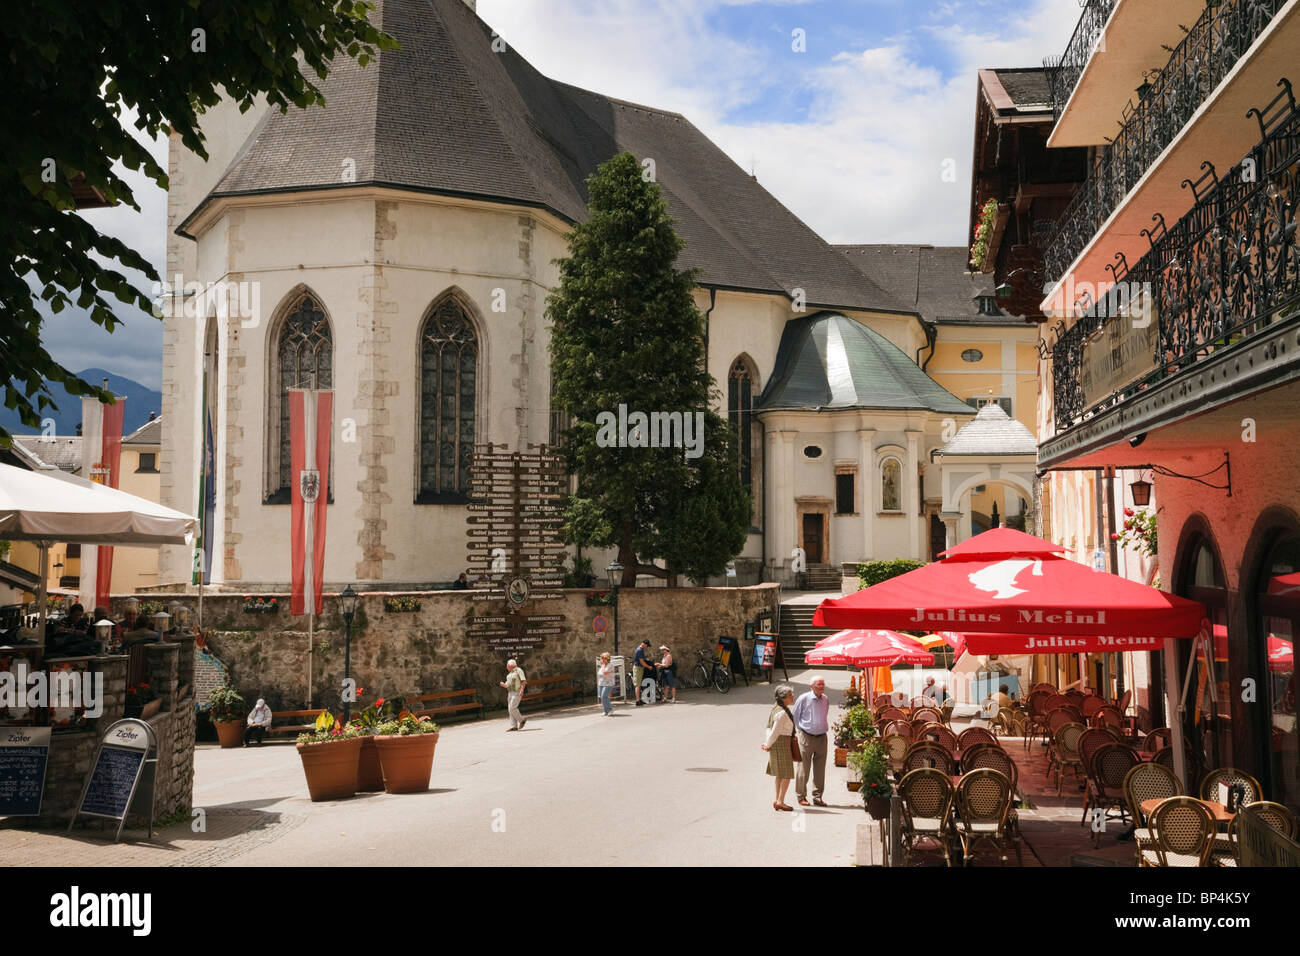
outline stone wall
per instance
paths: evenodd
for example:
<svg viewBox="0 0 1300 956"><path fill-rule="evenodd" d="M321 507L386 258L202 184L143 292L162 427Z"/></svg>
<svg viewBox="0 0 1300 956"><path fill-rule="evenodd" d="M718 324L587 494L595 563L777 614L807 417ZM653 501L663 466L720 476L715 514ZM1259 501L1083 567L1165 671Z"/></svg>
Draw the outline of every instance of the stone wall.
<svg viewBox="0 0 1300 956"><path fill-rule="evenodd" d="M485 639L467 634L470 617L501 615L502 599L477 590L362 594L351 635L351 673L367 702L377 696L408 695L474 687L481 692L489 707L504 707L504 691L498 687L509 652L489 649ZM308 619L289 615L289 595L274 595L283 608L278 614L245 613L243 595L204 596L204 627L210 649L230 667L234 685L248 701L264 696L272 710L338 706L344 669L344 629L336 598L326 596L323 615L315 620L311 644L311 689L308 693ZM695 662L695 651L713 648L719 636L743 637L745 623L776 610L776 584L742 588L620 589L619 651L630 658L636 643L647 637L656 650L662 643L671 646L683 673ZM564 614L561 634L544 636L542 646L513 654L534 678L571 672L595 696L595 661L602 650L613 650L613 607L585 605L589 590L567 590L562 599L537 602L530 609L533 614ZM386 612L383 599L396 596L419 598L423 605L418 612ZM162 602L178 601L195 611L196 595L158 595ZM610 627L600 635L593 626L596 616L606 617Z"/></svg>
<svg viewBox="0 0 1300 956"><path fill-rule="evenodd" d="M162 700L162 711L147 720L156 735L158 747L154 794L153 817L157 819L190 809L192 797L195 714L193 695L193 638L180 638L173 642L149 647L147 676ZM104 673L103 713L97 718L88 719L84 727L71 730L55 730L52 736L40 816L33 818L14 818L10 821L45 827L66 824L76 807L98 743L109 726L124 717L128 658L122 655L91 658L90 670ZM143 814L129 814L126 826L140 829L149 823ZM82 817L89 825L116 829L116 822Z"/></svg>

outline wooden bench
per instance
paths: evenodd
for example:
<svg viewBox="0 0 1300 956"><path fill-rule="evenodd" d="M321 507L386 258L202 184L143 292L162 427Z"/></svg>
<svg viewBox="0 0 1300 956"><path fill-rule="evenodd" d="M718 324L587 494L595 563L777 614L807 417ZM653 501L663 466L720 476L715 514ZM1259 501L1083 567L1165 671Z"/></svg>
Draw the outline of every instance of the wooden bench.
<svg viewBox="0 0 1300 956"><path fill-rule="evenodd" d="M323 713L323 709L308 710L272 711L272 724L265 734L269 737L284 735L296 737L300 733L315 731L315 720Z"/></svg>
<svg viewBox="0 0 1300 956"><path fill-rule="evenodd" d="M583 693L580 683L571 673L551 677L529 678L527 682L527 688L521 700L521 707L564 698L575 699L582 697Z"/></svg>
<svg viewBox="0 0 1300 956"><path fill-rule="evenodd" d="M406 702L408 708L416 718L428 716L429 718L458 716L476 710L475 718L482 718L484 710L484 704L478 691L473 688L460 690L446 691L410 697Z"/></svg>

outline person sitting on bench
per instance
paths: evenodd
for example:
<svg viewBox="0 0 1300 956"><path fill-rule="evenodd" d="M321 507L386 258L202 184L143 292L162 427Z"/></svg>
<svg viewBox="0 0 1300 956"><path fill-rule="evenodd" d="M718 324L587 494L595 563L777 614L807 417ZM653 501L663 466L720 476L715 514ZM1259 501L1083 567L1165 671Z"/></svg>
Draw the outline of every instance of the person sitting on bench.
<svg viewBox="0 0 1300 956"><path fill-rule="evenodd" d="M264 699L258 698L256 705L247 718L247 726L244 736L244 746L248 746L250 738L255 738L258 746L262 746L264 734L269 730L272 722L272 712L267 706Z"/></svg>

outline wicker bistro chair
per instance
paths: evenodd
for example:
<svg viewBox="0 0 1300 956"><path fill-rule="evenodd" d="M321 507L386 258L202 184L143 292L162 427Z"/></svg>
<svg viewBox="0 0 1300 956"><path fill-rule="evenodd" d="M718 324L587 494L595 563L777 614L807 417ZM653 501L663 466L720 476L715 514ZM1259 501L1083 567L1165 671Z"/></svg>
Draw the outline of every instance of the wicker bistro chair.
<svg viewBox="0 0 1300 956"><path fill-rule="evenodd" d="M1207 865L1213 845L1216 826L1213 814L1200 800L1186 796L1168 797L1155 807L1149 818L1151 837L1150 845L1139 851L1141 866L1172 867L1203 867Z"/></svg>
<svg viewBox="0 0 1300 956"><path fill-rule="evenodd" d="M876 695L873 701L873 706L878 709L882 709L891 705L892 699L890 695L886 693L881 693Z"/></svg>
<svg viewBox="0 0 1300 956"><path fill-rule="evenodd" d="M1185 756L1184 760L1189 779L1194 781L1201 778L1202 772L1199 758L1191 748L1190 744L1185 743ZM1174 751L1172 746L1166 746L1157 751L1150 762L1165 766L1171 773L1175 773Z"/></svg>
<svg viewBox="0 0 1300 956"><path fill-rule="evenodd" d="M1047 726L1047 713L1043 706L1053 695L1045 691L1036 691L1030 694L1028 702L1027 728L1028 732L1024 742L1025 749L1029 748L1034 738L1041 736L1046 740L1051 738Z"/></svg>
<svg viewBox="0 0 1300 956"><path fill-rule="evenodd" d="M963 751L979 742L998 744L997 737L987 729L982 727L969 727L956 736L957 745Z"/></svg>
<svg viewBox="0 0 1300 956"><path fill-rule="evenodd" d="M1087 824L1090 807L1094 813L1101 812L1103 826L1113 810L1118 810L1121 823L1127 816L1126 801L1123 786L1127 774L1140 760L1131 749L1117 743L1110 743L1101 747L1093 756L1092 771L1088 776L1083 823ZM1094 848L1099 847L1102 827L1093 827Z"/></svg>
<svg viewBox="0 0 1300 956"><path fill-rule="evenodd" d="M962 766L964 771L969 772L976 769L994 769L1006 775L1011 782L1013 792L1018 792L1018 767L1008 753L1001 748L989 745L975 745L962 753Z"/></svg>
<svg viewBox="0 0 1300 956"><path fill-rule="evenodd" d="M1095 696L1091 696L1085 698L1080 705L1080 711L1082 716L1086 719L1090 718L1107 703L1103 698Z"/></svg>
<svg viewBox="0 0 1300 956"><path fill-rule="evenodd" d="M1140 807L1142 802L1152 799L1164 799L1182 794L1183 790L1173 772L1162 765L1151 762L1138 762L1126 774L1121 788L1129 809L1130 816L1135 826L1136 865L1142 865L1141 853L1152 846L1152 834L1146 827Z"/></svg>
<svg viewBox="0 0 1300 956"><path fill-rule="evenodd" d="M913 854L920 851L922 841L932 841L943 854L945 865L950 866L951 818L954 790L950 775L939 769L919 768L907 772L898 783L898 793L902 802L902 825L903 865L907 865Z"/></svg>
<svg viewBox="0 0 1300 956"><path fill-rule="evenodd" d="M1023 865L1020 842L1008 827L1008 818L1015 798L1010 779L1005 774L990 768L983 768L965 773L958 782L955 795L958 815L957 830L962 846L965 865L969 865L976 847L982 842L991 842L999 849L1002 865L1006 864L1006 846L1009 841L1016 851L1018 864Z"/></svg>
<svg viewBox="0 0 1300 956"><path fill-rule="evenodd" d="M938 723L930 723L921 729L915 737L916 741L927 740L938 743L951 753L955 753L958 749L957 736L948 728Z"/></svg>
<svg viewBox="0 0 1300 956"><path fill-rule="evenodd" d="M950 776L954 773L954 760L950 752L940 745L929 741L922 741L913 744L905 755L903 763L903 772L906 773L916 769L937 769Z"/></svg>
<svg viewBox="0 0 1300 956"><path fill-rule="evenodd" d="M1212 770L1203 777L1200 786L1200 796L1202 800L1224 802L1220 800L1219 784L1223 783L1230 787L1240 784L1244 787L1243 805L1263 801L1263 792L1257 780L1246 772L1230 767L1223 767Z"/></svg>
<svg viewBox="0 0 1300 956"><path fill-rule="evenodd" d="M900 735L905 737L910 741L913 735L913 729L910 723L902 720L893 720L884 723L881 731L882 736L892 734Z"/></svg>
<svg viewBox="0 0 1300 956"><path fill-rule="evenodd" d="M955 700L948 698L942 703L940 708L942 721L946 726L950 726L952 713L955 708Z"/></svg>
<svg viewBox="0 0 1300 956"><path fill-rule="evenodd" d="M1124 731L1117 727L1108 726L1103 728L1103 732L1109 734L1116 743L1122 744L1131 748L1132 746L1129 740L1125 735Z"/></svg>
<svg viewBox="0 0 1300 956"><path fill-rule="evenodd" d="M1269 801L1260 801L1244 805L1242 810L1249 809L1260 817L1266 824L1290 839L1295 839L1298 826L1296 815L1285 805ZM1235 867L1239 865L1240 855L1238 839L1236 833L1237 825L1243 813L1239 810L1229 824L1228 833L1216 835L1209 862L1211 866Z"/></svg>
<svg viewBox="0 0 1300 956"><path fill-rule="evenodd" d="M924 720L931 721L942 724L943 721L942 714L939 708L932 706L922 706L913 711L912 715L912 719L914 723L918 720Z"/></svg>
<svg viewBox="0 0 1300 956"><path fill-rule="evenodd" d="M902 769L906 755L912 745L911 739L896 733L886 733L882 740L889 761L896 774Z"/></svg>
<svg viewBox="0 0 1300 956"><path fill-rule="evenodd" d="M1171 729L1166 727L1152 729L1143 740L1142 745L1143 751L1149 753L1156 753L1161 749L1170 745L1171 739Z"/></svg>
<svg viewBox="0 0 1300 956"><path fill-rule="evenodd" d="M1056 731L1067 724L1074 723L1080 723L1080 721L1074 719L1074 715L1066 708L1058 708L1047 715L1047 727L1050 735L1054 738Z"/></svg>
<svg viewBox="0 0 1300 956"><path fill-rule="evenodd" d="M932 701L930 699L923 696L913 696L909 702L909 707L914 710L932 705Z"/></svg>
<svg viewBox="0 0 1300 956"><path fill-rule="evenodd" d="M1105 704L1094 713L1090 719L1091 726L1099 728L1112 727L1123 730L1125 723L1122 712L1113 705Z"/></svg>
<svg viewBox="0 0 1300 956"><path fill-rule="evenodd" d="M1066 696L1076 708L1081 707L1088 695L1077 689L1072 689L1064 692L1064 696Z"/></svg>
<svg viewBox="0 0 1300 956"><path fill-rule="evenodd" d="M1031 686L1031 693L1035 693L1040 691L1044 691L1050 694L1055 694L1058 692L1056 686L1047 682L1040 682Z"/></svg>
<svg viewBox="0 0 1300 956"><path fill-rule="evenodd" d="M1085 775L1091 776L1091 763L1094 754L1102 747L1116 742L1112 736L1103 730L1093 728L1085 731L1079 738L1078 749Z"/></svg>
<svg viewBox="0 0 1300 956"><path fill-rule="evenodd" d="M1069 769L1078 776L1082 771L1083 767L1078 751L1078 742L1085 729L1082 724L1068 723L1056 731L1051 755L1054 760L1058 785L1058 796L1061 795L1065 770Z"/></svg>
<svg viewBox="0 0 1300 956"><path fill-rule="evenodd" d="M1069 698L1059 692L1048 696L1044 703L1043 709L1046 714L1061 707L1070 706L1074 706Z"/></svg>

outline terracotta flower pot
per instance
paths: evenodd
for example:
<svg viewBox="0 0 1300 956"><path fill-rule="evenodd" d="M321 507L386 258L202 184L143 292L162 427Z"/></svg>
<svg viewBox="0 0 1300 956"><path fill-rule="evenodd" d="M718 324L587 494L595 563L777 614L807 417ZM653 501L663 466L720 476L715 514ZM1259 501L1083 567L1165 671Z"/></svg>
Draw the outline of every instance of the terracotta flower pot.
<svg viewBox="0 0 1300 956"><path fill-rule="evenodd" d="M847 766L847 756L849 752L846 748L836 747L834 753L834 766L842 768Z"/></svg>
<svg viewBox="0 0 1300 956"><path fill-rule="evenodd" d="M145 704L142 708L140 715L141 719L147 719L161 712L163 702L161 697Z"/></svg>
<svg viewBox="0 0 1300 956"><path fill-rule="evenodd" d="M378 736L373 738L379 753L382 770L384 789L390 793L403 793L420 792L428 790L434 754L439 732L429 734Z"/></svg>
<svg viewBox="0 0 1300 956"><path fill-rule="evenodd" d="M338 799L352 795L357 791L358 773L363 738L356 737L347 739L322 743L298 744L297 749L301 759L309 790L311 801L316 802Z"/></svg>
<svg viewBox="0 0 1300 956"><path fill-rule="evenodd" d="M361 738L362 744L358 771L357 792L375 792L384 790L384 782L378 748L372 735Z"/></svg>
<svg viewBox="0 0 1300 956"><path fill-rule="evenodd" d="M243 736L246 722L242 720L222 721L214 720L213 725L215 726L222 749L237 748L243 746Z"/></svg>
<svg viewBox="0 0 1300 956"><path fill-rule="evenodd" d="M865 802L867 811L872 818L876 820L886 819L889 817L891 800L887 797L874 797L868 798Z"/></svg>

